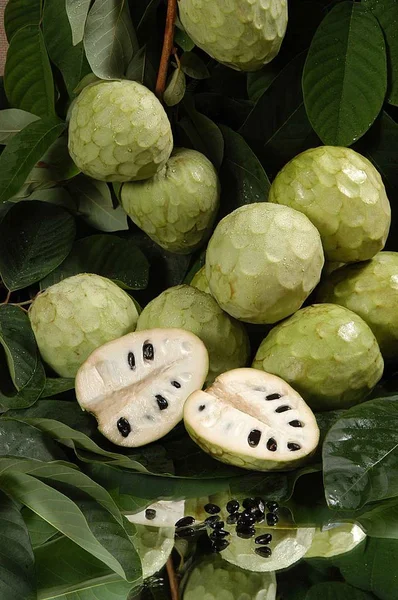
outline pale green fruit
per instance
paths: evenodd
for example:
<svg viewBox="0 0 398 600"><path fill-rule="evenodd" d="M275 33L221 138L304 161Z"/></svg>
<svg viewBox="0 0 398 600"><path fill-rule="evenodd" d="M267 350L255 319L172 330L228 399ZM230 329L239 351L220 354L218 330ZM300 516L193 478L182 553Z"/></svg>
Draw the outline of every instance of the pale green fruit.
<svg viewBox="0 0 398 600"><path fill-rule="evenodd" d="M127 81L104 81L87 86L79 95L72 108L69 125L69 151L72 158L81 171L91 177L99 180L120 182L145 179L154 176L166 163L173 148L173 141L170 123L160 102L152 92L138 82Z"/></svg>
<svg viewBox="0 0 398 600"><path fill-rule="evenodd" d="M319 282L324 261L322 246L319 233L306 216L291 208L263 202L245 205L226 216L217 226L209 242L206 257L206 274L211 292L221 308L237 319L256 324L272 324L288 316L298 310L311 292Z"/></svg>
<svg viewBox="0 0 398 600"><path fill-rule="evenodd" d="M383 361L377 341L368 325L357 315L343 307L331 304L318 304L303 309L272 329L260 346L254 360L253 367L275 374L289 382L302 396L310 407L317 410L330 410L350 407L364 400L380 379L383 372Z"/></svg>
<svg viewBox="0 0 398 600"><path fill-rule="evenodd" d="M391 219L391 209L380 174L367 159L349 148L326 146L322 146L304 152L292 159L277 175L271 187L268 201L292 207L305 214L320 231L326 259L333 262L354 262L366 260L372 257L383 248L388 235Z"/></svg>
<svg viewBox="0 0 398 600"><path fill-rule="evenodd" d="M254 573L233 565L224 560L218 555L205 558L195 564L188 576L181 600L275 600L277 587L275 574L271 572L263 573Z"/></svg>
<svg viewBox="0 0 398 600"><path fill-rule="evenodd" d="M175 150L165 166L152 178L141 182L127 183L122 187L121 196L122 205L134 223L158 244L170 252L185 254L192 252L203 244L210 234L219 207L220 189L217 173L211 162L202 154L194 150L181 148Z"/></svg>
<svg viewBox="0 0 398 600"><path fill-rule="evenodd" d="M80 366L97 347L135 330L138 317L138 311L132 298L109 279L93 274L84 273L67 278L51 287L36 297L29 310L29 315L33 331L42 357L60 376L73 378Z"/></svg>
<svg viewBox="0 0 398 600"><path fill-rule="evenodd" d="M133 539L133 543L141 560L143 576L143 580L152 576L156 573L165 565L174 547L174 539L175 531L174 527L154 527L137 524L135 525L137 532Z"/></svg>
<svg viewBox="0 0 398 600"><path fill-rule="evenodd" d="M349 552L365 539L366 535L364 531L357 525L348 523L340 524L324 530L317 528L311 545L304 558L314 558L318 557L327 558Z"/></svg>
<svg viewBox="0 0 398 600"><path fill-rule="evenodd" d="M317 298L318 302L329 302L343 306L358 314L371 328L379 344L382 353L385 358L395 358L398 354L398 253L392 252L381 252L368 262L352 265L348 265L332 273L319 288Z"/></svg>
<svg viewBox="0 0 398 600"><path fill-rule="evenodd" d="M199 269L192 279L190 285L206 293L211 294L207 279L205 270L205 266L204 266L200 269Z"/></svg>
<svg viewBox="0 0 398 600"><path fill-rule="evenodd" d="M156 328L180 328L192 332L203 341L209 354L209 372L206 380L207 384L211 383L217 375L225 371L247 364L250 350L248 336L243 325L224 313L213 298L209 295L185 284L167 289L145 307L140 316L137 325L137 330Z"/></svg>
<svg viewBox="0 0 398 600"><path fill-rule="evenodd" d="M288 17L287 0L179 0L179 13L181 21L188 34L195 44L218 61L238 70L253 71L260 69L263 65L269 63L278 53L286 30Z"/></svg>

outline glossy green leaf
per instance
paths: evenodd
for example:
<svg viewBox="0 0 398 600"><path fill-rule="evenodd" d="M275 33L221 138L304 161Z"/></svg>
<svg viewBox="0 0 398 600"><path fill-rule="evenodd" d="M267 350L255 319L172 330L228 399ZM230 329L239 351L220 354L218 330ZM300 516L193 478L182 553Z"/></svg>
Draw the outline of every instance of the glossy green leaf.
<svg viewBox="0 0 398 600"><path fill-rule="evenodd" d="M41 398L49 398L57 395L74 389L74 379L68 378L60 378L47 378L44 388L41 394Z"/></svg>
<svg viewBox="0 0 398 600"><path fill-rule="evenodd" d="M180 59L181 68L185 74L194 79L198 79L199 80L209 78L210 74L208 69L206 65L200 57L196 54L188 51L183 53Z"/></svg>
<svg viewBox="0 0 398 600"><path fill-rule="evenodd" d="M43 289L65 278L75 274L84 272L95 273L111 279L125 289L142 289L146 287L148 280L148 263L143 253L131 239L124 239L109 235L96 235L76 241L70 254L64 263L41 282L41 288Z"/></svg>
<svg viewBox="0 0 398 600"><path fill-rule="evenodd" d="M4 18L4 25L8 41L11 40L15 33L27 25L34 25L38 26L40 22L42 10L42 0L9 0L5 3Z"/></svg>
<svg viewBox="0 0 398 600"><path fill-rule="evenodd" d="M72 33L73 44L76 45L83 40L85 26L88 12L91 4L91 0L65 0L66 6L66 10Z"/></svg>
<svg viewBox="0 0 398 600"><path fill-rule="evenodd" d="M56 536L60 535L57 530L31 510L25 507L22 507L21 514L26 525L33 548L40 546Z"/></svg>
<svg viewBox="0 0 398 600"><path fill-rule="evenodd" d="M0 419L0 456L15 456L43 461L62 460L68 459L60 446L39 429L30 424L13 420L8 420L5 418Z"/></svg>
<svg viewBox="0 0 398 600"><path fill-rule="evenodd" d="M303 90L306 109L310 122L324 144L348 146L361 137L367 131L378 115L382 107L387 89L387 63L384 36L377 19L360 4L351 2L343 2L336 5L323 20L312 41L307 58L303 75Z"/></svg>
<svg viewBox="0 0 398 600"><path fill-rule="evenodd" d="M70 97L73 97L74 91L81 79L91 71L85 55L84 47L82 42L74 46L72 42L72 34L68 18L64 1L60 3L59 0L46 0L44 7L43 20L43 31L45 43L51 60L58 68L61 72Z"/></svg>
<svg viewBox="0 0 398 600"><path fill-rule="evenodd" d="M34 567L34 557L26 525L21 516L18 506L0 490L0 542L1 546L0 557L0 596L2 600L36 600L35 572Z"/></svg>
<svg viewBox="0 0 398 600"><path fill-rule="evenodd" d="M27 126L13 137L0 156L0 203L4 202L16 194L27 178L35 165L55 141L64 129L65 125L56 119L47 118L36 121Z"/></svg>
<svg viewBox="0 0 398 600"><path fill-rule="evenodd" d="M187 53L195 48L195 44L182 27L181 23L177 23L175 30L174 37L174 42Z"/></svg>
<svg viewBox="0 0 398 600"><path fill-rule="evenodd" d="M128 4L125 0L95 0L87 18L84 39L84 45L87 58L93 73L102 79L122 78L137 46L137 42L129 11Z"/></svg>
<svg viewBox="0 0 398 600"><path fill-rule="evenodd" d="M37 164L28 175L27 182L37 186L37 184L43 187L54 186L59 182L63 182L71 179L79 174L79 170L73 161L69 154L67 145L68 139L66 135L60 135L49 147L40 158Z"/></svg>
<svg viewBox="0 0 398 600"><path fill-rule="evenodd" d="M359 509L365 504L398 496L398 407L397 396L373 400L351 408L331 427L324 442L323 449L324 481L326 498L330 507L338 509Z"/></svg>
<svg viewBox="0 0 398 600"><path fill-rule="evenodd" d="M194 148L207 156L218 170L221 166L223 158L224 148L224 142L222 134L218 126L210 119L193 108L191 99L188 99L184 104L188 114L179 121L179 125L187 137Z"/></svg>
<svg viewBox="0 0 398 600"><path fill-rule="evenodd" d="M153 65L152 65L150 53L145 45L135 53L126 70L126 79L137 81L145 85L150 89L154 89L157 75L156 71Z"/></svg>
<svg viewBox="0 0 398 600"><path fill-rule="evenodd" d="M184 73L181 69L175 69L169 78L163 97L164 102L168 106L174 106L181 102L185 94L186 88L186 79Z"/></svg>
<svg viewBox="0 0 398 600"><path fill-rule="evenodd" d="M7 109L0 111L0 144L5 144L9 141L20 131L25 127L39 118L31 113L18 109Z"/></svg>
<svg viewBox="0 0 398 600"><path fill-rule="evenodd" d="M77 206L75 200L64 187L52 187L50 188L36 189L29 194L26 199L29 200L34 200L42 202L46 202L65 208L72 213L77 213ZM13 201L15 197L9 200Z"/></svg>
<svg viewBox="0 0 398 600"><path fill-rule="evenodd" d="M73 217L61 207L47 203L33 201L27 202L21 202L15 205L6 215L0 225L0 272L3 280L9 290L16 290L24 288L42 279L60 265L68 255L73 245L76 231Z"/></svg>
<svg viewBox="0 0 398 600"><path fill-rule="evenodd" d="M11 40L7 55L4 78L7 97L12 106L32 113L42 117L46 117L55 115L54 102L54 86L52 72L45 45L43 35L39 26L29 25L17 31Z"/></svg>
<svg viewBox="0 0 398 600"><path fill-rule="evenodd" d="M376 503L367 507L365 506L362 513L356 518L357 522L362 526L368 536L379 538L386 538L398 540L398 497L390 500Z"/></svg>
<svg viewBox="0 0 398 600"><path fill-rule="evenodd" d="M376 600L372 593L370 594L361 590L356 589L348 584L341 582L323 582L312 586L305 596L305 600Z"/></svg>

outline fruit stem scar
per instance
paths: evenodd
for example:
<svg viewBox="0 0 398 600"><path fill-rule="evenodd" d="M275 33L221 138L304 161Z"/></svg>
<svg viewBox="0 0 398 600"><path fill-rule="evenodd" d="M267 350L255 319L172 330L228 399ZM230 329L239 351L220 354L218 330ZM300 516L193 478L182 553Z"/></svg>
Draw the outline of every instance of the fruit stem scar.
<svg viewBox="0 0 398 600"><path fill-rule="evenodd" d="M177 0L168 0L167 5L167 11L165 28L162 52L157 79L156 83L155 92L158 97L162 98L165 90L169 60L173 49L174 31L177 9Z"/></svg>

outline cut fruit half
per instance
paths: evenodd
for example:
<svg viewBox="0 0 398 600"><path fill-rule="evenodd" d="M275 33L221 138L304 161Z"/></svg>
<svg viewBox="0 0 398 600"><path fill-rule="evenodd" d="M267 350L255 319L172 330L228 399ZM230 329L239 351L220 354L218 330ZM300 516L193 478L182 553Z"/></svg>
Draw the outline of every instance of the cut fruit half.
<svg viewBox="0 0 398 600"><path fill-rule="evenodd" d="M182 419L184 403L189 395L202 387L208 372L208 354L203 342L192 333L178 329L153 329L133 333L108 343L95 350L80 368L76 377L76 395L81 408L90 412L96 417L99 429L107 439L120 446L137 447L150 443L164 436Z"/></svg>
<svg viewBox="0 0 398 600"><path fill-rule="evenodd" d="M134 524L149 525L152 527L170 527L174 528L176 523L184 516L185 501L163 501L161 500L152 504L142 511L130 515L126 515L127 519Z"/></svg>
<svg viewBox="0 0 398 600"><path fill-rule="evenodd" d="M324 530L317 528L311 545L304 558L328 558L351 551L360 543L365 539L366 535L362 528L355 524L347 523L339 524Z"/></svg>
<svg viewBox="0 0 398 600"><path fill-rule="evenodd" d="M184 406L184 420L187 431L194 441L205 451L220 461L244 468L262 471L287 469L296 467L303 460L314 452L319 440L319 430L313 413L298 393L279 377L250 368L243 368L230 371L219 376L212 386L203 391L197 391L190 396Z"/></svg>

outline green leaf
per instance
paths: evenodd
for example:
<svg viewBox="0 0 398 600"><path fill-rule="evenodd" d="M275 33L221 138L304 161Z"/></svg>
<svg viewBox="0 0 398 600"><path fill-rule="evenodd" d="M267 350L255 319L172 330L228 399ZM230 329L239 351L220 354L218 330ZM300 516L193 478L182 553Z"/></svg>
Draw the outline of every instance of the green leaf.
<svg viewBox="0 0 398 600"><path fill-rule="evenodd" d="M332 426L327 435L323 447L324 481L326 498L330 507L338 509L357 509L368 503L390 498L398 495L398 400L396 396L369 401L350 409Z"/></svg>
<svg viewBox="0 0 398 600"><path fill-rule="evenodd" d="M359 3L343 2L336 5L321 23L312 41L303 73L303 90L306 109L310 122L324 144L348 146L361 137L369 128L380 112L385 98L387 86L387 63L384 36L377 19Z"/></svg>
<svg viewBox="0 0 398 600"><path fill-rule="evenodd" d="M67 143L68 139L66 135L63 135L54 141L40 158L39 162L32 170L27 179L28 183L43 185L55 185L59 182L69 180L77 175L79 171L69 154Z"/></svg>
<svg viewBox="0 0 398 600"><path fill-rule="evenodd" d="M155 87L157 74L151 62L147 46L142 46L134 55L128 66L126 73L127 79L137 81L145 85L150 89L154 89Z"/></svg>
<svg viewBox="0 0 398 600"><path fill-rule="evenodd" d="M312 586L305 596L305 600L376 600L373 595L357 589L345 583L339 582L323 582Z"/></svg>
<svg viewBox="0 0 398 600"><path fill-rule="evenodd" d="M29 535L33 548L40 546L56 536L59 536L58 531L35 513L26 507L23 507L21 513L28 530Z"/></svg>
<svg viewBox="0 0 398 600"><path fill-rule="evenodd" d="M195 48L195 44L182 27L182 26L177 20L174 36L174 42L179 46L187 53Z"/></svg>
<svg viewBox="0 0 398 600"><path fill-rule="evenodd" d="M70 253L76 233L74 220L72 216L61 207L47 203L33 201L27 202L21 202L15 205L6 215L0 225L0 271L3 281L9 290L13 291L24 288L42 279L60 265Z"/></svg>
<svg viewBox="0 0 398 600"><path fill-rule="evenodd" d="M31 123L13 137L0 156L0 204L15 195L28 177L30 172L43 155L59 136L66 126L56 119L46 118Z"/></svg>
<svg viewBox="0 0 398 600"><path fill-rule="evenodd" d="M280 73L280 69L275 65L274 60L260 70L255 72L248 73L247 86L248 96L253 102L257 102L262 95L271 85L276 77Z"/></svg>
<svg viewBox="0 0 398 600"><path fill-rule="evenodd" d="M52 188L36 189L30 193L26 200L34 200L42 202L46 202L64 208L73 213L77 213L77 208L75 200L69 193L65 188L61 187L50 187ZM13 201L14 198L9 201Z"/></svg>
<svg viewBox="0 0 398 600"><path fill-rule="evenodd" d="M36 600L36 591L33 553L27 529L17 505L0 490L0 542L2 551L0 553L0 596L2 600Z"/></svg>
<svg viewBox="0 0 398 600"><path fill-rule="evenodd" d="M0 456L15 456L43 461L62 460L66 460L66 455L59 446L50 438L37 428L27 423L2 418L0 421Z"/></svg>
<svg viewBox="0 0 398 600"><path fill-rule="evenodd" d="M391 500L378 503L364 508L364 511L356 519L359 524L363 527L369 537L398 539L398 498L396 498Z"/></svg>
<svg viewBox="0 0 398 600"><path fill-rule="evenodd" d="M8 41L10 41L16 32L28 25L34 25L38 26L40 22L41 16L42 0L9 0L5 3L4 18L4 25Z"/></svg>
<svg viewBox="0 0 398 600"><path fill-rule="evenodd" d="M206 65L200 57L196 54L188 51L189 52L184 52L180 59L181 68L185 74L194 79L198 79L199 80L209 78L210 74L208 69Z"/></svg>
<svg viewBox="0 0 398 600"><path fill-rule="evenodd" d="M84 39L84 45L88 61L94 74L103 79L122 78L137 46L137 42L126 0L96 0L87 17Z"/></svg>
<svg viewBox="0 0 398 600"><path fill-rule="evenodd" d="M379 21L385 37L387 47L388 69L388 90L387 99L389 103L398 106L398 5L396 0L364 0L364 7L370 10Z"/></svg>
<svg viewBox="0 0 398 600"><path fill-rule="evenodd" d="M84 47L82 42L74 46L72 43L72 34L66 10L65 3L58 0L46 0L44 8L43 21L43 31L45 43L51 60L58 68L61 72L70 97L74 97L74 91L81 79L91 71L85 55Z"/></svg>
<svg viewBox="0 0 398 600"><path fill-rule="evenodd" d="M66 8L67 14L72 32L73 45L78 45L83 39L85 26L88 12L91 4L91 0L66 0Z"/></svg>
<svg viewBox="0 0 398 600"><path fill-rule="evenodd" d="M187 98L184 102L184 106L187 110L187 116L182 118L179 122L179 125L186 135L194 148L207 156L218 170L222 164L224 149L224 142L222 134L218 126L210 119L193 108L192 104L192 100Z"/></svg>
<svg viewBox="0 0 398 600"><path fill-rule="evenodd" d="M4 408L23 408L31 406L39 397L45 382L45 374L28 317L24 311L18 307L10 305L0 305L0 343L3 348L6 359L0 362L1 368L0 406ZM7 363L9 373L3 372Z"/></svg>
<svg viewBox="0 0 398 600"><path fill-rule="evenodd" d="M64 378L58 377L60 378L47 378L44 388L41 394L41 398L49 398L65 392L74 389L74 379Z"/></svg>
<svg viewBox="0 0 398 600"><path fill-rule="evenodd" d="M84 272L95 273L111 279L125 289L144 289L148 282L148 262L144 255L132 239L124 239L111 235L94 235L77 241L67 259L60 266L41 282L41 288L43 289L69 276Z"/></svg>
<svg viewBox="0 0 398 600"><path fill-rule="evenodd" d="M171 75L168 80L167 85L163 97L164 102L168 106L174 106L181 102L185 94L186 88L186 79L184 73L181 69L175 69Z"/></svg>
<svg viewBox="0 0 398 600"><path fill-rule="evenodd" d="M106 232L112 232L124 230L128 230L127 216L121 205L114 208L111 193L108 185L104 182L91 179L83 175L79 175L70 182L68 188L73 197L77 200L78 204L79 213L86 223L98 230Z"/></svg>
<svg viewBox="0 0 398 600"><path fill-rule="evenodd" d="M16 32L12 39L8 50L4 77L6 94L11 105L16 108L22 109L42 117L55 115L54 102L54 86L51 68L45 46L43 35L39 26L28 25L22 29Z"/></svg>
<svg viewBox="0 0 398 600"><path fill-rule="evenodd" d="M25 111L18 109L7 109L0 111L0 144L7 144L18 132L31 123L39 119L37 116Z"/></svg>

